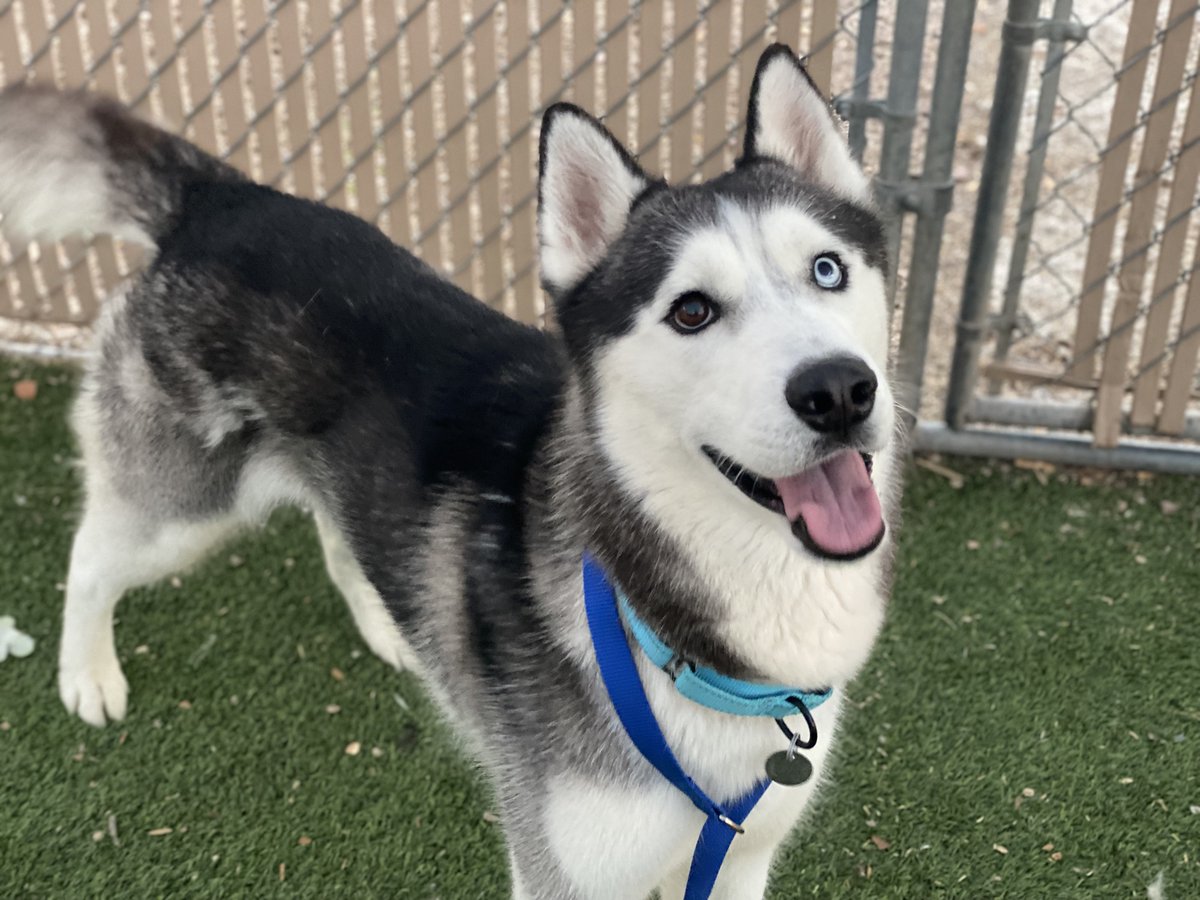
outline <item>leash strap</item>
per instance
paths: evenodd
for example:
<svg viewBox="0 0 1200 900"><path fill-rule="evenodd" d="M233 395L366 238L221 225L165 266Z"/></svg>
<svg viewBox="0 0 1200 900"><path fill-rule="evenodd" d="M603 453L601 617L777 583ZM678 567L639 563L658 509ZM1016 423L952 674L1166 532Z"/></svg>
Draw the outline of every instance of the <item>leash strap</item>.
<svg viewBox="0 0 1200 900"><path fill-rule="evenodd" d="M710 816L701 831L691 862L684 900L707 900L711 895L715 882L733 839L737 833L718 819ZM761 798L770 782L765 779L727 808L733 821L743 822Z"/></svg>
<svg viewBox="0 0 1200 900"><path fill-rule="evenodd" d="M743 797L724 807L709 798L684 771L668 745L649 704L621 621L615 592L601 568L589 555L585 555L582 570L586 613L597 660L606 689L624 729L641 754L674 786L683 793L707 818L698 840L690 868L685 900L706 900L709 896L735 833L742 832L741 824L761 798L770 782L764 780Z"/></svg>

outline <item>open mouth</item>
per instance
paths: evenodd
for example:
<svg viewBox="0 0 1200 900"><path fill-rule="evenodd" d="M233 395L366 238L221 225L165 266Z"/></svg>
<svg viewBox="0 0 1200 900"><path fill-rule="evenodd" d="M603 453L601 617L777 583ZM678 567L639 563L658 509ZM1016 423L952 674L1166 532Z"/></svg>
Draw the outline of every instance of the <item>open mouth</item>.
<svg viewBox="0 0 1200 900"><path fill-rule="evenodd" d="M880 545L886 530L878 497L871 479L871 455L854 450L844 450L799 473L778 480L757 475L708 445L702 449L721 473L746 496L761 506L787 518L793 533L809 551L822 558L836 560L853 560L864 556Z"/></svg>

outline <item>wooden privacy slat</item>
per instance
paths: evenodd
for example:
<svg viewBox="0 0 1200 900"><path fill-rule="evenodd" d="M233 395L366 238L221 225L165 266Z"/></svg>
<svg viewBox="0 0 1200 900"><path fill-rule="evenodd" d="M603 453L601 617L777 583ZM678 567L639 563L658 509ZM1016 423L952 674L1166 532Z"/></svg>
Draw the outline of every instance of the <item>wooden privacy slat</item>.
<svg viewBox="0 0 1200 900"><path fill-rule="evenodd" d="M279 131L282 105L275 102L274 81L271 70L270 26L265 13L264 4L268 0L241 0L241 14L248 38L262 31L262 35L250 45L246 54L246 84L250 98L250 121L259 120L253 127L254 140L251 157L257 156L256 177L265 183L272 183L281 176L282 160L279 137ZM251 143L248 138L244 142L248 147ZM233 136L236 141L241 136Z"/></svg>
<svg viewBox="0 0 1200 900"><path fill-rule="evenodd" d="M1134 192L1129 211L1120 266L1117 273L1118 295L1110 325L1109 339L1105 348L1094 430L1095 446L1109 447L1117 445L1121 430L1121 406L1126 387L1128 355L1142 291L1147 260L1147 246L1151 240L1161 169L1166 158L1192 27L1187 8L1193 6L1195 0L1172 0L1167 20L1176 24L1167 34L1160 51L1150 115L1147 121L1139 161L1134 178Z"/></svg>
<svg viewBox="0 0 1200 900"><path fill-rule="evenodd" d="M486 239L493 228L502 221L501 203L500 92L494 89L499 71L498 49L502 38L499 25L500 17L493 13L473 35L475 77L481 99L476 113L478 162L481 172L476 194L480 217L477 233L487 240L481 249L480 278L475 290L479 296L486 298L498 297L504 292L502 241L499 235ZM473 0L476 18L491 6L491 0Z"/></svg>
<svg viewBox="0 0 1200 900"><path fill-rule="evenodd" d="M596 93L596 53L598 36L596 3L577 3L573 8L574 13L572 39L573 50L572 71L577 72L573 85L573 92L576 103L593 113L598 112Z"/></svg>
<svg viewBox="0 0 1200 900"><path fill-rule="evenodd" d="M331 8L333 0L317 0L308 5L308 32L305 43L313 73L311 100L316 104L309 107L308 133L313 145L314 165L319 166L321 196L338 182L344 169L338 116L336 112L338 101L338 88L335 70L335 35ZM338 206L344 206L344 191L338 190L336 198L328 198L328 202Z"/></svg>
<svg viewBox="0 0 1200 900"><path fill-rule="evenodd" d="M663 3L651 2L641 6L639 22L639 75L641 81L637 89L637 138L634 151L643 167L652 174L660 174L663 170L662 143L659 139L662 125L662 92L663 68L660 63L664 44L663 15Z"/></svg>
<svg viewBox="0 0 1200 900"><path fill-rule="evenodd" d="M832 77L834 49L834 38L838 29L838 17L837 0L812 0L812 18L810 31L808 52L812 53L807 62L807 69L820 90L827 98L832 92Z"/></svg>
<svg viewBox="0 0 1200 900"><path fill-rule="evenodd" d="M97 287L94 283L88 256L88 246L82 237L72 236L61 243L62 256L67 262L62 279L49 298L49 306L52 316L63 321L90 321L98 308L98 298L103 292L103 286ZM73 18L58 29L60 72L60 79L64 85L82 85L85 80L83 52L78 20ZM51 16L50 22L58 22L70 8L70 0L47 0L47 10ZM69 292L73 292L78 302L78 306L71 306Z"/></svg>
<svg viewBox="0 0 1200 900"><path fill-rule="evenodd" d="M54 52L50 46L52 37L46 20L55 18L52 0L20 0L24 15L25 31L31 51L35 57L32 70L38 83L46 85L56 85L58 80L54 68Z"/></svg>
<svg viewBox="0 0 1200 900"><path fill-rule="evenodd" d="M786 44L801 56L807 52L808 46L803 33L802 23L805 4L802 0L781 0L776 19L776 25L775 40Z"/></svg>
<svg viewBox="0 0 1200 900"><path fill-rule="evenodd" d="M349 124L350 130L348 144L351 160L358 160L352 171L356 212L370 222L376 218L379 207L375 178L373 127L371 123L371 88L369 76L365 78L370 51L365 24L365 4L360 2L349 10L343 20L345 67L347 87L361 81L360 85L352 91L346 102L349 108ZM344 173L341 178L349 177Z"/></svg>
<svg viewBox="0 0 1200 900"><path fill-rule="evenodd" d="M536 19L540 36L536 42L538 47L539 79L538 102L533 114L539 121L543 112L553 101L573 99L568 86L564 84L563 60L565 19L556 4L539 1ZM521 215L528 215L531 225L532 239L528 262L517 262L514 253L515 272L513 288L517 296L528 294L534 322L543 321L545 307L538 276L537 255L538 243L536 229L536 196L523 207ZM525 121L513 123L513 129L524 126ZM536 148L534 154L534 170L536 171ZM523 198L514 196L514 201L520 202Z"/></svg>
<svg viewBox="0 0 1200 900"><path fill-rule="evenodd" d="M39 318L65 317L66 311L63 289L65 274L59 263L57 246L49 242L38 243L39 253L35 264L30 256L33 272L41 278L40 290L27 295ZM36 54L49 46L51 38L46 19L53 17L52 0L25 0L23 7L25 14L25 25L31 49ZM54 68L54 53L47 48L32 65L36 83L54 86L58 81Z"/></svg>
<svg viewBox="0 0 1200 900"><path fill-rule="evenodd" d="M436 157L439 140L439 132L436 127L433 85L426 82L435 75L432 47L432 4L410 20L405 32L407 36L410 78L414 89L423 91L411 104L411 125L413 134L414 164L426 166L414 176L416 188L415 197L410 197L410 217L415 219L418 232L412 237L424 236L415 243L415 252L432 265L439 266L437 224L440 212L437 179L437 166L425 162Z"/></svg>
<svg viewBox="0 0 1200 900"><path fill-rule="evenodd" d="M568 85L564 85L563 53L564 47L565 17L559 14L556 4L541 1L538 5L538 17L541 24L539 29L541 34L537 42L540 71L539 76L539 113L553 102L563 99L573 99Z"/></svg>
<svg viewBox="0 0 1200 900"><path fill-rule="evenodd" d="M112 7L117 29L124 29L119 40L120 54L117 75L121 99L130 105L134 113L154 122L158 117L154 114L153 97L148 73L152 55L149 23L143 19L141 0L113 0ZM116 242L114 247L118 270L122 277L140 268L145 254L144 249L136 245Z"/></svg>
<svg viewBox="0 0 1200 900"><path fill-rule="evenodd" d="M171 4L162 3L150 11L149 21L154 48L152 73L158 71L155 86L168 128L181 129L184 121L184 105L181 87L181 77L175 32L172 21L173 11Z"/></svg>
<svg viewBox="0 0 1200 900"><path fill-rule="evenodd" d="M466 49L462 47L465 35L462 13L459 0L442 0L439 37L442 84L443 109L447 135L438 143L446 177L445 190L447 201L457 197L467 188L470 176L467 113ZM447 273L457 271L471 255L470 205L461 201L448 211L450 245L443 254ZM470 290L469 272L458 281L465 289Z"/></svg>
<svg viewBox="0 0 1200 900"><path fill-rule="evenodd" d="M509 130L514 135L510 159L509 177L510 233L508 242L511 271L509 278L516 317L524 321L536 321L539 313L538 299L529 270L535 263L536 236L535 232L534 203L522 202L534 192L535 142L539 130L536 125L517 137L518 129L533 118L530 77L531 69L529 55L516 62L530 41L529 5L527 0L513 0L507 4L507 57L510 70L507 82L509 101Z"/></svg>
<svg viewBox="0 0 1200 900"><path fill-rule="evenodd" d="M112 46L113 42L107 15L107 0L88 0L86 7L89 25L88 43L92 60L98 60ZM92 251L99 270L101 283L97 285L97 292L103 296L115 289L121 278L120 268L112 238L100 237L93 242ZM115 51L92 73L91 85L101 92L116 97L119 93L119 84ZM114 9L119 24L131 13L122 7L129 4L116 3Z"/></svg>
<svg viewBox="0 0 1200 900"><path fill-rule="evenodd" d="M694 145L693 108L696 98L696 62L699 28L695 27L699 14L698 0L677 0L674 4L674 23L675 45L672 54L671 98L668 118L676 120L670 128L670 157L669 178L676 183L682 183L690 179L693 172Z"/></svg>
<svg viewBox="0 0 1200 900"><path fill-rule="evenodd" d="M406 182L408 167L403 124L403 88L401 76L399 44L392 40L400 31L395 5L391 0L376 0L372 8L376 48L388 44L388 49L380 55L378 66L379 100L379 117L382 128L393 122L383 135L384 181L388 196L381 199L377 216L387 215L388 234L397 242L407 245L408 227L403 201L396 208L392 205L404 199L399 189ZM393 212L394 208L400 209L399 215Z"/></svg>
<svg viewBox="0 0 1200 900"><path fill-rule="evenodd" d="M243 77L248 67L248 49L240 46L234 14L234 2L228 0L212 5L212 30L215 64L208 69L210 83L215 84L227 70L232 69L216 88L221 100L221 118L224 124L224 140L218 148L226 153L232 143L245 135L248 125L243 95ZM229 156L229 162L244 172L251 173L250 141L244 140ZM247 32L248 39L253 32Z"/></svg>
<svg viewBox="0 0 1200 900"><path fill-rule="evenodd" d="M1162 408L1156 429L1163 434L1176 435L1182 432L1200 357L1200 252L1198 252L1191 271L1177 345L1175 349L1164 395Z"/></svg>
<svg viewBox="0 0 1200 900"><path fill-rule="evenodd" d="M153 119L153 92L150 88L149 72L153 55L151 51L151 23L142 17L140 0L117 0L115 7L119 24L124 23L136 16L135 22L126 33L119 76L123 86L121 96L124 101L130 104L134 113L148 119Z"/></svg>
<svg viewBox="0 0 1200 900"><path fill-rule="evenodd" d="M202 0L179 0L179 16L186 35L181 38L180 53L183 63L180 70L181 84L186 84L188 105L186 114L190 122L185 134L199 146L212 153L218 152L215 106L211 101L212 83L208 73L204 29L205 12Z"/></svg>
<svg viewBox="0 0 1200 900"><path fill-rule="evenodd" d="M0 63L3 67L5 83L17 83L24 77L24 67L17 38L16 5L10 2L0 13ZM26 315L26 307L17 308L22 301L27 304L31 294L25 294L15 264L1 262L5 258L0 254L0 315L16 317ZM9 247L12 255L24 255L25 248L20 245ZM28 262L25 268L28 274ZM13 278L8 277L11 271Z"/></svg>
<svg viewBox="0 0 1200 900"><path fill-rule="evenodd" d="M1193 200L1200 175L1200 77L1192 81L1191 94L1182 137L1182 150L1175 164L1168 207L1165 217L1165 230L1159 250L1155 279L1144 329L1142 346L1134 388L1134 398L1130 419L1134 426L1150 426L1154 421L1158 402L1162 361L1175 302Z"/></svg>
<svg viewBox="0 0 1200 900"><path fill-rule="evenodd" d="M1117 88L1097 191L1083 276L1081 295L1074 339L1074 361L1069 370L1075 375L1090 375L1096 371L1098 359L1096 349L1107 284L1107 275L1122 197L1126 170L1132 147L1140 96L1148 63L1148 50L1153 41L1158 0L1134 0L1126 42L1122 69L1117 76Z"/></svg>
<svg viewBox="0 0 1200 900"><path fill-rule="evenodd" d="M766 0L742 0L741 36L738 46L733 49L740 51L737 68L738 75L737 92L735 107L738 121L744 124L752 81L758 57L766 45L766 36L757 36L767 18L768 10ZM741 141L745 130L740 127L736 135L737 140Z"/></svg>
<svg viewBox="0 0 1200 900"><path fill-rule="evenodd" d="M630 43L633 30L629 0L610 0L604 7L604 26L607 37L605 44L604 107L606 125L623 145L630 146L633 136L630 130L630 102L627 97L630 81Z"/></svg>
<svg viewBox="0 0 1200 900"><path fill-rule="evenodd" d="M731 59L732 21L732 0L716 0L706 15L706 38L705 89L702 94L703 111L702 132L701 174L706 179L714 177L726 168L726 153L724 149L728 138L728 117L729 89L732 81L728 67Z"/></svg>
<svg viewBox="0 0 1200 900"><path fill-rule="evenodd" d="M311 146L308 142L306 90L304 83L304 53L299 18L299 3L293 2L285 4L276 14L282 78L289 85L284 91L284 102L281 108L286 118L287 151L285 169L289 170L297 194L306 197L315 196L315 182Z"/></svg>

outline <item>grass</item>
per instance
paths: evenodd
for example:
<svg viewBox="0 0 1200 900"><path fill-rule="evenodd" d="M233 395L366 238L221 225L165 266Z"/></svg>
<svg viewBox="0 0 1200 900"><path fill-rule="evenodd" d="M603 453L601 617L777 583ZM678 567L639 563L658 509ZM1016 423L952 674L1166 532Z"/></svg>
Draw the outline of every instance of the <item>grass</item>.
<svg viewBox="0 0 1200 900"><path fill-rule="evenodd" d="M179 581L130 594L119 609L118 646L132 690L131 716L119 726L97 731L64 714L55 693L54 659L66 558L80 497L65 413L74 377L61 370L0 362L0 609L40 641L32 657L0 663L0 897L506 897L507 878L499 830L490 822L487 786L460 756L415 679L394 674L365 650L322 569L311 525L296 512L283 513ZM781 862L772 898L1139 898L1161 870L1171 899L1200 897L1200 486L1182 478L1079 478L954 461L967 480L961 490L919 468L910 476L898 580L890 618L870 666L848 691L854 707L846 723L832 785ZM39 380L36 400L16 400L11 383L22 376Z"/></svg>

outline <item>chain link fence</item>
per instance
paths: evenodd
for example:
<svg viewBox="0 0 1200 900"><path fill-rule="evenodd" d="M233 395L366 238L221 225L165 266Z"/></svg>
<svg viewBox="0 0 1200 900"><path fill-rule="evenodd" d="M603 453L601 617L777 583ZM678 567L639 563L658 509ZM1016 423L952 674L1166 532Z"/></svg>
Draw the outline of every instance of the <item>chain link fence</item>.
<svg viewBox="0 0 1200 900"><path fill-rule="evenodd" d="M1105 459L1088 448L1121 448L1129 464L1196 467L1200 425L1200 274L1196 273L1200 162L1200 37L1195 0L1019 0L1010 3L1005 33L1007 62L1001 61L946 407L947 424L959 431L958 448L997 442L995 433L978 430L980 425L1008 426L1048 451L1057 433L1091 431L1091 440L1058 438L1058 450L1079 461ZM1128 440L1137 434L1183 438L1182 447ZM1026 91L1025 72L1035 76Z"/></svg>
<svg viewBox="0 0 1200 900"><path fill-rule="evenodd" d="M900 406L916 418L918 445L949 451L1046 457L1077 462L1200 468L1200 395L1195 382L1200 343L1197 190L1200 162L1197 3L1183 0L446 0L0 0L0 84L28 80L106 91L274 187L351 209L477 296L523 321L543 322L546 311L536 276L536 157L540 113L563 98L597 112L648 168L677 181L712 176L737 155L750 79L760 50L776 39L808 52L810 68L848 122L850 145L874 177L893 262ZM0 346L13 323L90 323L101 303L139 263L136 249L104 239L0 248ZM1140 432L1183 439L1167 450L1137 444ZM933 421L944 400L946 423Z"/></svg>
<svg viewBox="0 0 1200 900"><path fill-rule="evenodd" d="M600 4L539 0L163 0L11 0L0 11L0 80L12 82L24 79L106 91L270 185L351 210L379 227L475 295L525 321L539 321L545 312L535 270L535 176L539 114L554 101L571 100L602 114L610 128L638 152L646 166L675 180L712 176L730 164L738 147L745 95L758 54L774 39L808 49L810 70L826 88L831 82L835 49L844 53L861 13L859 6L826 0L606 0ZM101 301L139 262L131 249L106 239L49 246L0 247L0 316L54 322L89 322Z"/></svg>

